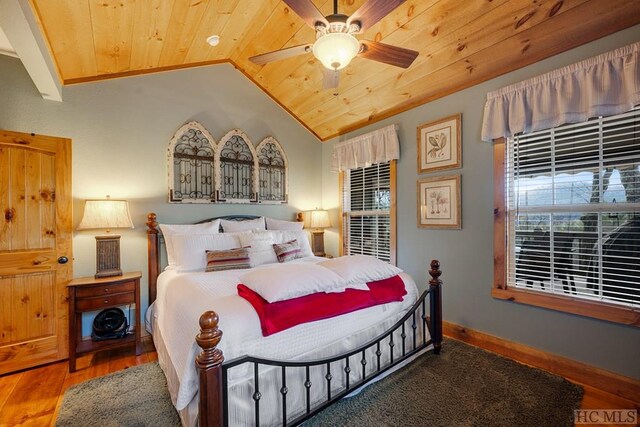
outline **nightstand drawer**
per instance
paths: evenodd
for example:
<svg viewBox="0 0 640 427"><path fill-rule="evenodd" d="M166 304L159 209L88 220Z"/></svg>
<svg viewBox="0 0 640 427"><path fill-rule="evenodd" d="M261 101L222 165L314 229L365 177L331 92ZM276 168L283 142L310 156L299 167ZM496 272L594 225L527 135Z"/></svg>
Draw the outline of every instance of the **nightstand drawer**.
<svg viewBox="0 0 640 427"><path fill-rule="evenodd" d="M113 295L107 295L100 297L80 299L76 301L76 306L78 310L91 310L111 307L124 304L135 303L135 296L133 292L129 293L125 293Z"/></svg>
<svg viewBox="0 0 640 427"><path fill-rule="evenodd" d="M115 284L110 284L106 283L100 286L77 287L76 292L76 298L95 297L102 296L110 294L111 295L119 293L133 292L135 289L135 284L134 280L133 281Z"/></svg>

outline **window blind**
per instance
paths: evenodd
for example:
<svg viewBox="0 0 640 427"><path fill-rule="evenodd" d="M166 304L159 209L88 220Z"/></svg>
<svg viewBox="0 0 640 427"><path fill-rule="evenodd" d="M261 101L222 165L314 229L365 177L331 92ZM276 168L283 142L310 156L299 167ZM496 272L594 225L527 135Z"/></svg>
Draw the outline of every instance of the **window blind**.
<svg viewBox="0 0 640 427"><path fill-rule="evenodd" d="M348 255L361 254L374 256L387 262L391 262L391 191L390 162L385 162L366 167L346 170L343 189L343 220L344 254Z"/></svg>
<svg viewBox="0 0 640 427"><path fill-rule="evenodd" d="M586 122L517 136L507 141L506 152L505 190L507 213L507 284L514 287L632 306L640 306L640 108L620 115L593 119Z"/></svg>

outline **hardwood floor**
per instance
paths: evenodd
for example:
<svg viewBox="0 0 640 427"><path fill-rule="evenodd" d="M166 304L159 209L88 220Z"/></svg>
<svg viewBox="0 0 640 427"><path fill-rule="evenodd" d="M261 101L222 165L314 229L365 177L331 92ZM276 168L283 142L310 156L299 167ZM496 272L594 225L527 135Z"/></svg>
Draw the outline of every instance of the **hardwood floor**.
<svg viewBox="0 0 640 427"><path fill-rule="evenodd" d="M65 390L69 387L92 378L105 375L109 373L157 360L157 354L149 341L145 345L145 353L136 357L133 349L128 348L102 352L92 355L83 356L77 360L78 371L72 374L68 373L68 362L60 362L0 377L0 426L48 426L54 424ZM640 409L640 402L633 402L602 390L581 384L585 390L581 408L586 409Z"/></svg>
<svg viewBox="0 0 640 427"><path fill-rule="evenodd" d="M145 344L144 352L139 356L135 356L135 351L131 348L125 348L101 352L84 356L77 359L77 371L73 373L68 373L68 365L66 361L51 364L0 377L0 426L48 426L54 424L65 390L74 385L93 378L131 367L157 360L157 355L150 341Z"/></svg>

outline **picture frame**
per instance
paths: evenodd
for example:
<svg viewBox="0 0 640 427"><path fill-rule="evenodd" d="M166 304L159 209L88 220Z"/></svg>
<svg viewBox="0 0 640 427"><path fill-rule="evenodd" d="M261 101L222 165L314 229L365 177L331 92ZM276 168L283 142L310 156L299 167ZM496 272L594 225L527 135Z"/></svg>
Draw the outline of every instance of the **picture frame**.
<svg viewBox="0 0 640 427"><path fill-rule="evenodd" d="M417 225L421 228L444 229L461 229L461 175L449 175L418 179L417 184Z"/></svg>
<svg viewBox="0 0 640 427"><path fill-rule="evenodd" d="M417 128L418 174L451 169L461 168L462 164L461 139L461 113L435 121L423 124Z"/></svg>

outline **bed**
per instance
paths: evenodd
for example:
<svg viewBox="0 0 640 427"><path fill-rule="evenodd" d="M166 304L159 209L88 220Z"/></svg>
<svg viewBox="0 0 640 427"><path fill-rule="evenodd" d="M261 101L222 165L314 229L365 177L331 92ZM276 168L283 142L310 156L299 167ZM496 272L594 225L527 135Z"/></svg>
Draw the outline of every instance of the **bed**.
<svg viewBox="0 0 640 427"><path fill-rule="evenodd" d="M150 310L147 316L158 353L159 362L166 376L172 400L184 425L216 426L237 425L297 425L343 397L357 392L363 387L402 366L425 351L440 352L442 337L441 288L439 262L431 261L429 288L420 295L412 278L401 272L397 277L403 282L406 295L402 298L336 316L298 325L266 336L264 326L252 305L238 295L240 288L236 288L246 270L228 270L214 273L165 271L161 273L163 241L155 213L150 213L147 218ZM296 265L309 269L326 259L308 256L287 263L291 269ZM249 269L259 275L276 272L277 265L261 265ZM201 221L200 224L220 219L236 221L255 220L256 216L227 216Z"/></svg>

